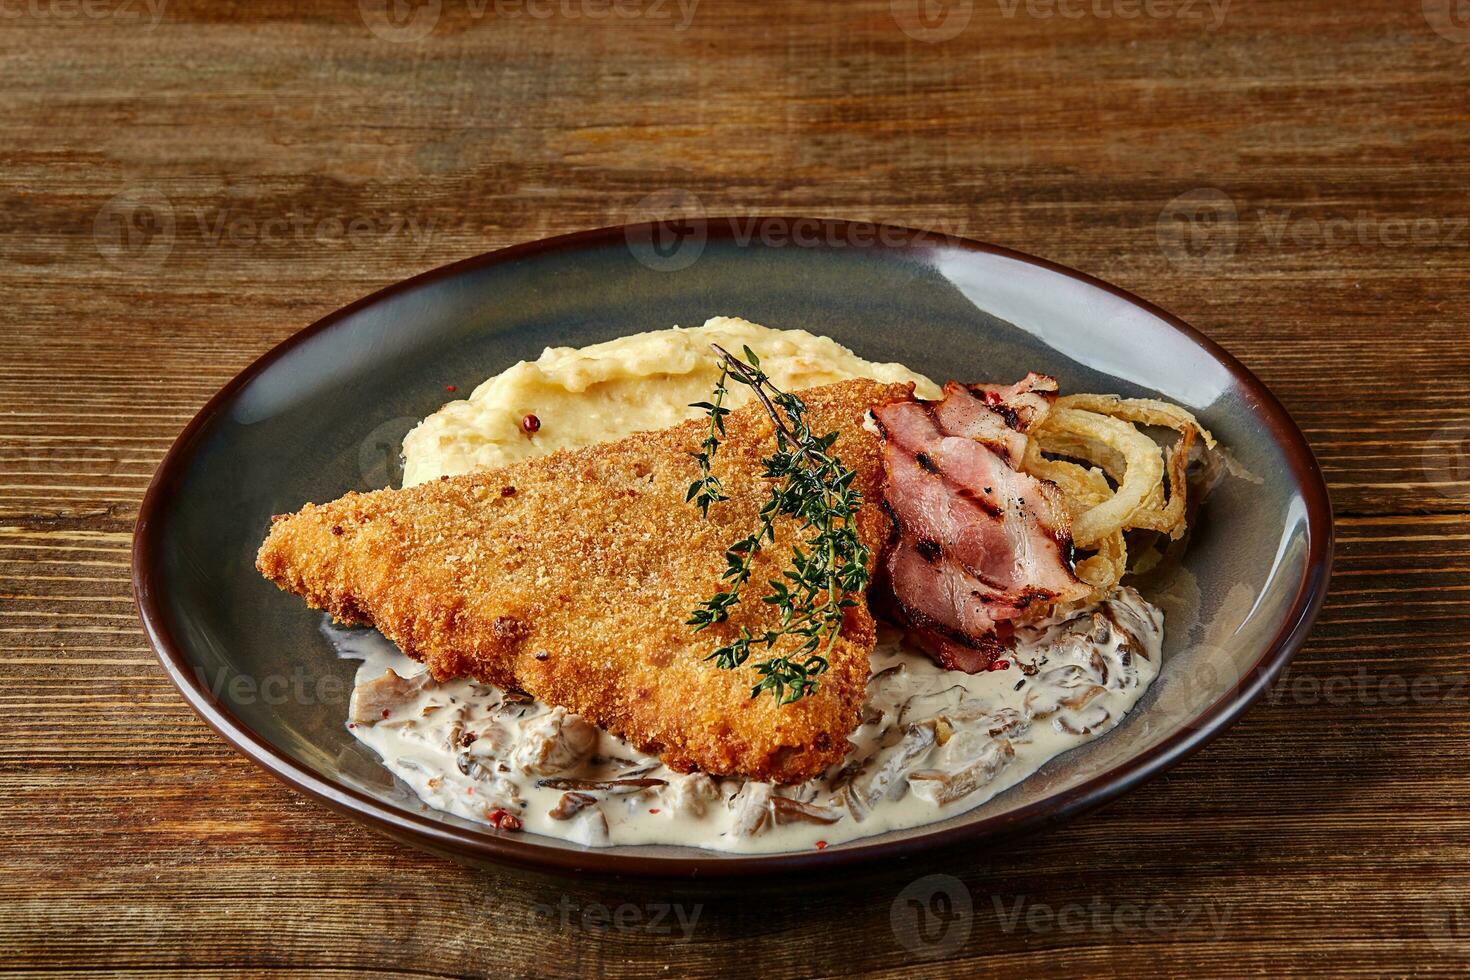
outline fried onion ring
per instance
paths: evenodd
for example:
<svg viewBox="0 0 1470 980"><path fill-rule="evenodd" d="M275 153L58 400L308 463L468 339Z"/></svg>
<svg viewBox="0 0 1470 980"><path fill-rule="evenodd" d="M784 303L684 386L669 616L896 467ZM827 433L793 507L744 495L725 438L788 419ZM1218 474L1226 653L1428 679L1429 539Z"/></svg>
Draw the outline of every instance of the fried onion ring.
<svg viewBox="0 0 1470 980"><path fill-rule="evenodd" d="M1101 541L1095 554L1077 563L1075 569L1078 578L1093 588L1098 595L1105 595L1117 585L1127 570L1128 551L1122 530L1117 530Z"/></svg>
<svg viewBox="0 0 1470 980"><path fill-rule="evenodd" d="M1186 532L1187 470L1196 440L1213 449L1216 440L1187 410L1156 399L1127 399L1107 394L1078 394L1059 397L1050 413L1030 431L1021 467L1027 472L1058 485L1071 511L1074 542L1079 549L1094 553L1076 562L1076 575L1101 595L1111 590L1128 571L1129 554L1124 531L1156 531L1156 541L1134 553L1134 573L1161 560L1165 539L1177 540ZM1180 437L1163 452L1138 426L1173 428Z"/></svg>
<svg viewBox="0 0 1470 980"><path fill-rule="evenodd" d="M1072 530L1074 542L1080 548L1097 548L1103 539L1123 529L1135 513L1150 502L1150 493L1164 478L1163 457L1158 445L1128 422L1077 408L1054 408L1044 423L1043 430L1068 432L1102 444L1122 455L1125 463L1118 488L1110 498L1074 517Z"/></svg>
<svg viewBox="0 0 1470 980"><path fill-rule="evenodd" d="M1023 461L1023 469L1030 474L1054 483L1060 488L1069 505L1074 512L1082 508L1090 508L1102 503L1112 496L1113 491L1103 471L1096 468L1090 469L1070 461L1048 459L1042 453L1038 440L1028 438Z"/></svg>
<svg viewBox="0 0 1470 980"><path fill-rule="evenodd" d="M1155 399L1126 399L1111 394L1078 394L1058 398L1058 406L1078 408L1140 424L1174 428L1181 437L1167 452L1168 502L1143 510L1136 514L1130 527L1145 528L1163 533L1176 540L1185 532L1186 473L1190 452L1196 438L1202 439L1207 448L1214 448L1215 440L1211 433L1202 427L1192 414L1177 406Z"/></svg>
<svg viewBox="0 0 1470 980"><path fill-rule="evenodd" d="M1189 428L1204 440L1207 448L1214 448L1215 440L1211 433L1202 427L1196 418L1188 411L1170 403L1155 399L1126 399L1110 394L1074 394L1057 398L1057 408L1076 408L1136 423L1171 428L1181 432Z"/></svg>

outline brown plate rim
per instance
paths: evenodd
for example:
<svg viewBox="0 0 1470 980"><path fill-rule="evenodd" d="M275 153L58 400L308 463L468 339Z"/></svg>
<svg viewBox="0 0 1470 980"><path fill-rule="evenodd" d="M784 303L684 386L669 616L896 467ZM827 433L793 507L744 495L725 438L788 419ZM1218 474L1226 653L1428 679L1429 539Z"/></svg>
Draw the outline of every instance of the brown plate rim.
<svg viewBox="0 0 1470 980"><path fill-rule="evenodd" d="M656 857L610 849L580 851L543 845L511 833L463 828L405 811L314 773L249 727L200 682L169 627L160 599L161 569L158 515L168 508L200 438L221 408L245 385L297 346L360 310L406 290L482 267L563 251L615 244L656 228L655 222L610 226L514 245L452 263L387 286L322 318L268 350L215 394L185 427L158 467L140 506L132 547L132 581L137 609L148 639L167 674L196 714L240 752L285 783L385 833L439 853L554 872L591 872L643 877L727 878L830 869L900 858L962 842L976 842L1057 822L1104 802L1169 768L1220 733L1273 682L1305 640L1325 597L1331 569L1333 528L1327 486L1304 436L1272 392L1231 354L1181 319L1122 288L1054 262L991 243L882 223L843 219L764 215L703 218L709 242L735 237L738 222L820 223L825 232L850 235L855 224L884 240L869 246L883 254L933 251L936 246L990 254L1020 261L1107 291L1166 323L1219 363L1252 398L1255 413L1285 453L1293 479L1306 505L1308 542L1307 571L1278 632L1240 683L1161 743L1061 793L1010 812L952 828L892 841L857 841L827 850L727 856Z"/></svg>

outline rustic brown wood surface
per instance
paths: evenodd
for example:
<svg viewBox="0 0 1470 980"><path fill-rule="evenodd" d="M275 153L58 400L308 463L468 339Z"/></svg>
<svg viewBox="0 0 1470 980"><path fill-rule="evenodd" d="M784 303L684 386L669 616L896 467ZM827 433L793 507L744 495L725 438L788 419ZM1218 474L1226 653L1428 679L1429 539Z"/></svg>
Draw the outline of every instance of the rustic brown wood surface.
<svg viewBox="0 0 1470 980"><path fill-rule="evenodd" d="M1450 0L1216 0L870 0L835 4L674 0L531 0L324 6L131 0L8 0L0 11L0 659L0 970L228 975L984 975L1367 975L1458 972L1470 967L1470 772L1466 722L1470 611L1470 23ZM974 854L961 852L809 890L720 897L472 870L391 843L291 792L240 757L193 716L158 668L135 618L128 579L131 524L153 467L204 399L263 350L323 314L406 275L507 244L628 220L649 193L685 188L711 212L812 213L932 227L1007 244L1102 276L1174 310L1222 342L1273 387L1307 432L1332 485L1339 532L1334 587L1315 633L1284 681L1223 737L1164 777L1063 828ZM937 904L923 934L898 928L913 881L940 872L961 880L953 915Z"/></svg>

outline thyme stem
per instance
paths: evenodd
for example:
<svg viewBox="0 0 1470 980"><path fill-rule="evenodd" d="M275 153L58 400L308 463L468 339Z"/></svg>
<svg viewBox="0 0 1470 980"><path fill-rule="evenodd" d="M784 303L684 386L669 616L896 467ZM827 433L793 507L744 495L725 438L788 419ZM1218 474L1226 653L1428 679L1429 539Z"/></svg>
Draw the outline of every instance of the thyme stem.
<svg viewBox="0 0 1470 980"><path fill-rule="evenodd" d="M723 405L730 377L749 387L775 423L776 451L763 460L765 478L774 482L770 497L762 507L757 530L728 547L723 578L729 586L694 609L688 621L697 632L727 620L751 574L756 553L776 538L776 523L782 516L800 521L799 531L815 531L806 542L794 543L789 564L761 601L779 607L780 626L755 635L743 626L736 637L707 656L725 670L737 668L750 658L753 646L762 646L773 655L755 665L762 680L752 687L752 698L767 690L782 704L789 704L817 690L819 676L828 668L828 657L844 622L845 610L857 604L846 596L867 586L869 550L858 537L854 519L863 499L852 485L856 475L830 452L839 434L814 435L807 424L806 407L800 398L774 387L751 348L745 347L746 362L717 345L711 345L721 361L721 374L711 401L695 403L710 415L708 434L696 456L700 463L700 478L691 485L687 499L696 503L707 518L710 505L727 499L711 469L729 410ZM795 650L779 652L776 645L789 636L800 640Z"/></svg>
<svg viewBox="0 0 1470 980"><path fill-rule="evenodd" d="M727 382L729 375L729 367L723 367L713 392L712 401L695 403L690 406L704 409L708 414L709 420L707 433L699 452L693 454L698 461L700 469L700 477L690 485L685 502L694 502L700 507L702 515L707 517L710 505L729 499L723 493L723 488L719 480L712 472L712 461L718 450L719 438L724 435L724 419L730 412L723 404L728 393Z"/></svg>

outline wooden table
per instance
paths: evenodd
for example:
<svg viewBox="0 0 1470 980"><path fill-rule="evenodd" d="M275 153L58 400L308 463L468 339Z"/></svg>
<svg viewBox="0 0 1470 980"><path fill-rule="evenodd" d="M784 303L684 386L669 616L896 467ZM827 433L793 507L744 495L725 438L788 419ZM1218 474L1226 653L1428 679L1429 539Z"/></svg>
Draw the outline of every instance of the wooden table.
<svg viewBox="0 0 1470 980"><path fill-rule="evenodd" d="M0 366L0 731L0 962L18 970L228 975L833 974L1403 974L1470 967L1470 781L1466 721L1470 610L1470 229L1470 25L1439 0L1234 0L955 0L917 13L917 0L787 3L650 0L501 0L311 9L281 0L229 5L173 0L155 14L142 0L13 0L0 9L0 321L5 339ZM688 191L710 212L812 213L938 228L1013 246L1110 279L1186 317L1238 355L1277 392L1309 435L1333 487L1339 535L1333 591L1314 635L1284 681L1222 738L1163 778L1053 833L810 889L720 897L474 871L390 843L290 792L235 754L190 713L158 668L135 619L127 580L131 523L154 465L205 398L267 347L330 310L406 275L504 245L641 216L651 192ZM936 873L957 907L918 933L891 926Z"/></svg>

